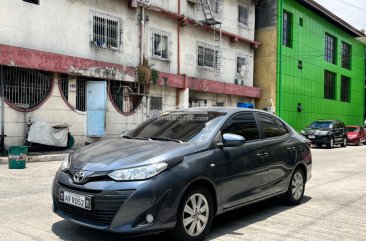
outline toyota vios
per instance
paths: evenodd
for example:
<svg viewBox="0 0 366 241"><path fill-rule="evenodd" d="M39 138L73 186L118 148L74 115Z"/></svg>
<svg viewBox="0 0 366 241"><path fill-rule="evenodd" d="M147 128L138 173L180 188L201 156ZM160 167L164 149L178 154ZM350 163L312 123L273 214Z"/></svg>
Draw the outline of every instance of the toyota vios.
<svg viewBox="0 0 366 241"><path fill-rule="evenodd" d="M280 195L291 205L299 204L303 196L306 182L311 176L312 160L309 141L276 116L261 111L235 108L193 108L188 110L168 112L144 122L118 139L101 141L84 147L71 154L58 171L53 184L53 207L55 213L78 224L97 229L127 234L155 233L171 229L175 240L203 240L210 228L212 221L215 216L242 206Z"/></svg>

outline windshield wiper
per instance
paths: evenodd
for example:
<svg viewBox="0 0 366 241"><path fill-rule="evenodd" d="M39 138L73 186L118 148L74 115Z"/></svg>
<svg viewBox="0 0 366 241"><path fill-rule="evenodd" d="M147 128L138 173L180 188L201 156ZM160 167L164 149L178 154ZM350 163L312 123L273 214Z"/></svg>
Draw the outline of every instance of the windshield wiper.
<svg viewBox="0 0 366 241"><path fill-rule="evenodd" d="M148 140L151 138L143 137L133 137L125 135L122 136L122 137L127 139L131 139L144 140Z"/></svg>
<svg viewBox="0 0 366 241"><path fill-rule="evenodd" d="M152 140L168 141L172 141L180 143L183 143L183 141L176 139L169 138L165 137L159 137L154 136L150 137L144 137Z"/></svg>

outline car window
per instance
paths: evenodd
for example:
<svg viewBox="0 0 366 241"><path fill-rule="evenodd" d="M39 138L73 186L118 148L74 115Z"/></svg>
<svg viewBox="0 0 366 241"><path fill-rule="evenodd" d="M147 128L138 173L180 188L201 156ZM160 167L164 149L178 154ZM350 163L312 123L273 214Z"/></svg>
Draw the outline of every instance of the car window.
<svg viewBox="0 0 366 241"><path fill-rule="evenodd" d="M347 132L359 132L359 128L357 127L347 127Z"/></svg>
<svg viewBox="0 0 366 241"><path fill-rule="evenodd" d="M275 118L275 120L278 125L280 129L281 135L285 135L289 133L288 129L285 124L281 121L279 119Z"/></svg>
<svg viewBox="0 0 366 241"><path fill-rule="evenodd" d="M288 132L284 133L280 128L275 119L270 116L262 114L259 114L260 121L262 129L264 136L264 138L268 138L281 136L287 133Z"/></svg>
<svg viewBox="0 0 366 241"><path fill-rule="evenodd" d="M240 135L244 137L247 141L260 139L259 138L259 133L257 125L253 114L251 113L245 113L241 114L238 114L231 118L224 127L222 131L222 134L229 133Z"/></svg>
<svg viewBox="0 0 366 241"><path fill-rule="evenodd" d="M316 121L314 122L308 127L313 128L333 128L333 125L335 125L331 122L320 121Z"/></svg>

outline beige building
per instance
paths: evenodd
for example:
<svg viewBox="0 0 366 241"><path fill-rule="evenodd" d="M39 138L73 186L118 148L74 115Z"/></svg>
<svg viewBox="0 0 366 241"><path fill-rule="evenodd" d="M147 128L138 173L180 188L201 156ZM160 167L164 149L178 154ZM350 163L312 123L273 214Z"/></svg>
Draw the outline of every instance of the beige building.
<svg viewBox="0 0 366 241"><path fill-rule="evenodd" d="M2 115L5 133L5 147L24 143L28 120L48 122L53 125L64 123L71 123L70 131L75 138L76 146L105 137L115 137L153 115L161 111L192 106L234 106L245 103L254 103L261 95L261 89L253 87L254 50L260 46L254 39L255 0L179 0L175 1L161 0L140 1L130 0L62 0L58 1L46 0L26 0L22 1L2 0L0 4L0 62L4 88L4 110ZM149 64L159 72L157 84L146 86L139 83L137 69L144 59L148 60Z"/></svg>

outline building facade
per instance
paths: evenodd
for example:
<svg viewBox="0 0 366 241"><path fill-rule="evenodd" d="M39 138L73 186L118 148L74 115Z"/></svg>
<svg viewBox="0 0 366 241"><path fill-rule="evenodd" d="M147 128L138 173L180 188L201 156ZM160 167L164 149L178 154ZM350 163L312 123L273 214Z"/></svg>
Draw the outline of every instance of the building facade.
<svg viewBox="0 0 366 241"><path fill-rule="evenodd" d="M262 88L263 92L262 97L256 103L258 108L265 108L273 110L281 117L298 130L302 129L316 119L339 119L350 125L361 125L364 117L364 78L365 66L364 61L365 35L340 19L318 4L309 0L284 0L274 1L264 0L259 3L256 14L256 39L262 43L262 47L255 52L255 86Z"/></svg>
<svg viewBox="0 0 366 241"><path fill-rule="evenodd" d="M21 1L3 0L0 4L0 61L4 107L1 116L5 132L5 146L18 145L23 143L27 132L27 121L43 121L55 125L63 123L71 124L70 130L76 141L76 146L106 137L115 137L158 112L193 106L235 106L239 103L253 103L261 94L260 88L253 87L254 49L258 48L260 44L254 40L255 1L247 0L209 0L205 1L183 0L174 1L160 0L141 1L133 0L82 0L78 1L26 0ZM138 67L145 61L158 71L157 84L143 85L138 80Z"/></svg>

